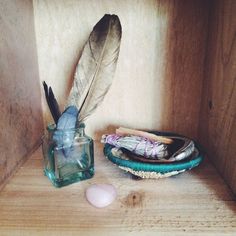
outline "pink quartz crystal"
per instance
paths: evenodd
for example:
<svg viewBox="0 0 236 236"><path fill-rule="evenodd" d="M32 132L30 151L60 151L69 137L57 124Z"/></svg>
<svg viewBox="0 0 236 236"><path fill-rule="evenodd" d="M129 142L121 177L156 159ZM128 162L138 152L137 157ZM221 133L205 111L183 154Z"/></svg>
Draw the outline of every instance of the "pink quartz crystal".
<svg viewBox="0 0 236 236"><path fill-rule="evenodd" d="M102 208L107 206L111 204L115 199L117 195L116 190L114 186L110 184L93 184L95 185L91 185L86 191L86 197L89 203L94 206L98 208Z"/></svg>

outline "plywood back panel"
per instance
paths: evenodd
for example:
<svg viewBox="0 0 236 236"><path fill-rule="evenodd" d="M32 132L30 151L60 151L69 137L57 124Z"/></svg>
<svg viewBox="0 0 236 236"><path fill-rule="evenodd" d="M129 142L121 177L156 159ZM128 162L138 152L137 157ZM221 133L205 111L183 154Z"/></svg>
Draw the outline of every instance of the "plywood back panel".
<svg viewBox="0 0 236 236"><path fill-rule="evenodd" d="M0 1L0 29L1 27L0 39L0 126L0 187L12 173L24 160L34 147L39 141L42 134L42 117L38 70L36 49L34 28L33 9L32 2L25 0L19 1L16 0L12 1Z"/></svg>
<svg viewBox="0 0 236 236"><path fill-rule="evenodd" d="M235 157L236 147L236 19L235 15L236 9L236 1L232 0L225 0L223 1L214 1L211 12L209 30L209 38L206 62L206 67L203 91L203 95L200 125L200 140L205 146L209 156L232 189L236 194L236 161Z"/></svg>
<svg viewBox="0 0 236 236"><path fill-rule="evenodd" d="M78 1L74 0L63 1L41 0L34 0L35 24L39 64L39 72L41 81L45 80L48 84L52 86L59 101L61 109L64 108L73 77L73 73L83 47L94 25L105 13L116 14L120 17L123 30L122 40L119 61L114 82L102 105L87 121L87 133L99 140L101 133L114 131L114 126L127 126L142 129L158 129L175 131L196 138L199 116L201 92L203 76L203 68L206 42L208 6L205 1L182 1L142 0L138 1L128 0L115 1L101 0ZM52 120L45 102L43 102L43 110L46 124Z"/></svg>
<svg viewBox="0 0 236 236"><path fill-rule="evenodd" d="M198 135L198 129L199 115L201 102L202 84L204 73L204 63L207 40L209 5L209 1L170 1L169 4L173 7L173 11L169 11L170 23L168 26L168 35L166 39L168 42L166 49L166 53L165 76L163 82L164 90L162 94L162 104L163 108L161 111L162 120L161 125L164 129L183 134L196 139ZM157 59L157 64L160 62Z"/></svg>

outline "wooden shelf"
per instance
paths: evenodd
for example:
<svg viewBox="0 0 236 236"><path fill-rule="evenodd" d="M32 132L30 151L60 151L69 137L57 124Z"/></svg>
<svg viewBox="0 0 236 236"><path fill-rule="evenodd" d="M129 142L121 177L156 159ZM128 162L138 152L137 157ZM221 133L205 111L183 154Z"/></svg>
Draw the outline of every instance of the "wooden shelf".
<svg viewBox="0 0 236 236"><path fill-rule="evenodd" d="M212 165L206 160L197 168L177 176L160 180L135 180L108 161L102 153L102 147L98 142L95 146L95 161L96 173L93 179L74 184L60 189L55 189L43 174L41 149L39 148L32 156L20 169L0 193L0 235L126 235L222 235L236 235L236 207L233 196ZM119 196L114 203L105 209L97 209L88 204L84 195L85 189L93 183L112 183L116 188Z"/></svg>

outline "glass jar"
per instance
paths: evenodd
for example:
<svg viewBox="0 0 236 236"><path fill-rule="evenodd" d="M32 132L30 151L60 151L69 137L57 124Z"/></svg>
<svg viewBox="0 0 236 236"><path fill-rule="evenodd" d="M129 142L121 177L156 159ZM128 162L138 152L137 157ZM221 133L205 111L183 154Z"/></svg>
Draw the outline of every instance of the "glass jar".
<svg viewBox="0 0 236 236"><path fill-rule="evenodd" d="M94 174L94 153L93 140L84 133L85 126L82 122L78 128L65 130L56 130L56 125L49 125L47 128L47 133L43 138L43 144L42 142L44 161L44 173L50 180L54 186L59 187L65 186L79 181L91 178Z"/></svg>

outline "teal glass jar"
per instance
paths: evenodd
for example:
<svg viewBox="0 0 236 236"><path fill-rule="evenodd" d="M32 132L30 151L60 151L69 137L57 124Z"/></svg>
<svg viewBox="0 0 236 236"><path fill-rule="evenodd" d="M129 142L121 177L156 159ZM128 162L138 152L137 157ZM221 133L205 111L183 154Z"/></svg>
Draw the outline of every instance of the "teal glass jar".
<svg viewBox="0 0 236 236"><path fill-rule="evenodd" d="M56 130L56 125L49 125L47 128L47 133L44 135L42 144L44 160L44 173L49 179L55 187L60 187L64 186L80 181L92 178L94 174L94 151L93 140L85 134L85 125L80 123L80 126L74 129L62 130ZM59 138L55 139L55 134L63 139L63 143L58 143L58 139Z"/></svg>

